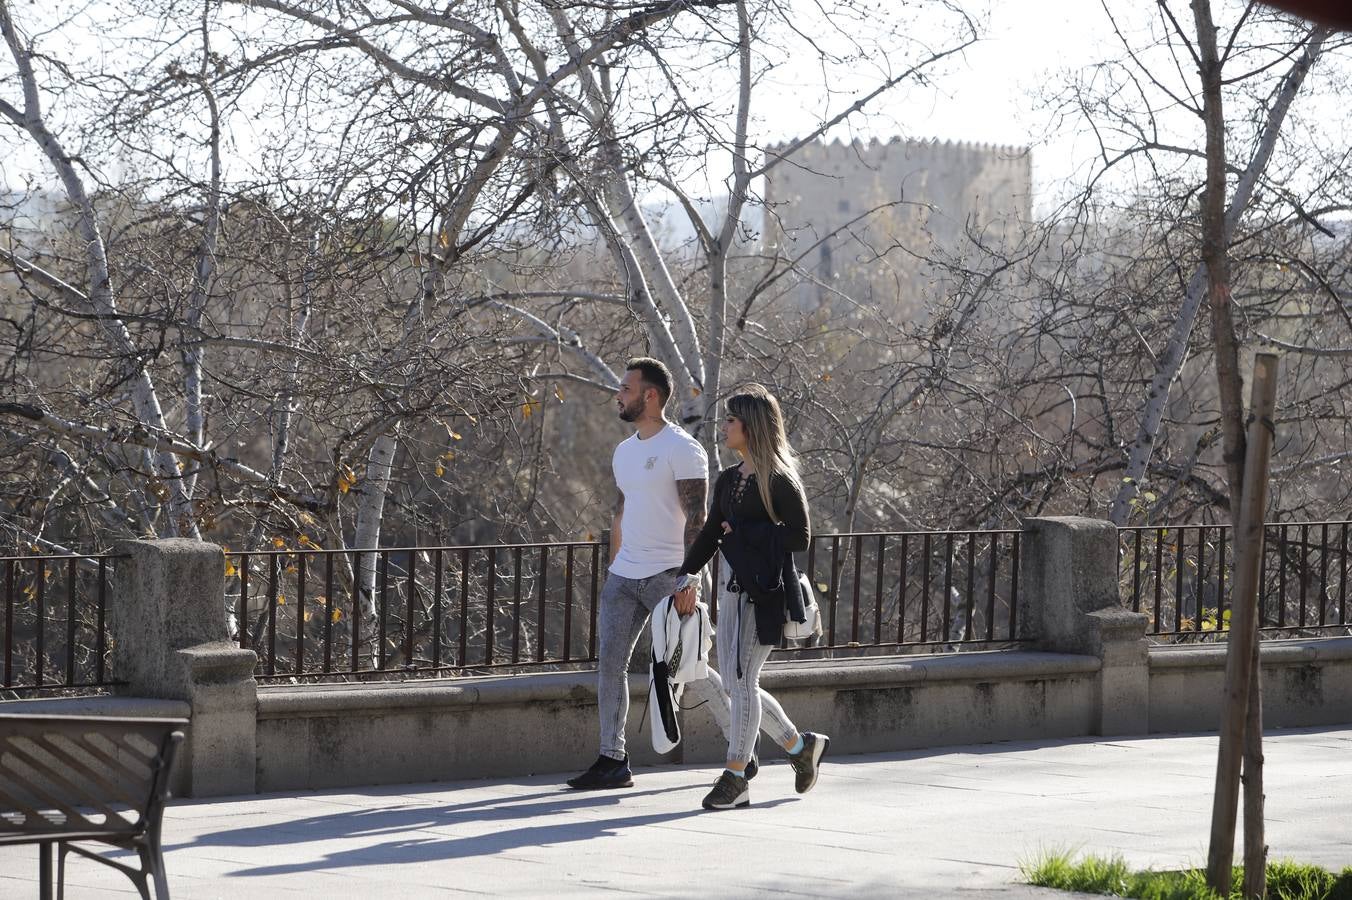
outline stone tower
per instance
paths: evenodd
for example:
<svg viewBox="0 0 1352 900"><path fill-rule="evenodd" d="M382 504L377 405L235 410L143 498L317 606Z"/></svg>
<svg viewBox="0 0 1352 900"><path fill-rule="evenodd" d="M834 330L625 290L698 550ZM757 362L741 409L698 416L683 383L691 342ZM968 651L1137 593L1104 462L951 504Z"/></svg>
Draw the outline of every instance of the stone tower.
<svg viewBox="0 0 1352 900"><path fill-rule="evenodd" d="M898 314L915 314L924 290L937 278L929 259L965 254L972 249L970 235L978 236L982 243L999 245L1014 240L1031 217L1031 155L1027 148L894 139L887 142L812 142L798 149L770 170L766 180L765 250L798 260L801 277L797 300L804 309L833 308L855 301L881 306ZM768 159L788 153L790 144L767 147Z"/></svg>

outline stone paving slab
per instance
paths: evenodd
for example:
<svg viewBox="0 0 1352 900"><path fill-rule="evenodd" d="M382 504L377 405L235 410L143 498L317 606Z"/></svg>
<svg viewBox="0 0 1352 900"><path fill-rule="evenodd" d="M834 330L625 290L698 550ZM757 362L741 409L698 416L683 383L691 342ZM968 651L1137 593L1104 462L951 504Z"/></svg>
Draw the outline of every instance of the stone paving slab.
<svg viewBox="0 0 1352 900"><path fill-rule="evenodd" d="M1216 751L1214 734L999 744L827 759L818 787L805 797L794 794L790 768L770 759L752 785L752 808L718 813L700 811L698 804L717 772L704 766L639 769L633 790L576 794L561 787L561 775L174 802L166 813L164 834L171 891L176 898L260 898L581 897L737 897L1064 898L1072 896L1018 884L1018 864L1047 848L1122 854L1136 867L1179 868L1205 862ZM1266 736L1267 824L1273 858L1289 857L1338 869L1352 864L1352 728L1273 731ZM136 896L131 883L114 871L71 856L67 880L70 898ZM36 851L0 847L0 898L36 898Z"/></svg>

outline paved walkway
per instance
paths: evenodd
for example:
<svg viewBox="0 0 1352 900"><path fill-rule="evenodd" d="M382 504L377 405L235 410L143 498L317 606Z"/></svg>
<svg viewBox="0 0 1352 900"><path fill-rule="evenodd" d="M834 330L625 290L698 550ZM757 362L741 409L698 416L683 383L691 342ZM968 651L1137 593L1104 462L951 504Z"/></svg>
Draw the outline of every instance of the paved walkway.
<svg viewBox="0 0 1352 900"><path fill-rule="evenodd" d="M789 767L772 761L753 783L751 809L706 814L697 807L716 771L695 767L641 769L629 791L581 794L561 790L557 776L329 791L175 803L166 814L165 835L171 890L175 898L382 898L478 896L823 897L1068 897L1018 884L1018 864L1047 847L1122 854L1136 867L1172 868L1199 865L1205 860L1216 746L1215 736L1171 736L1134 739L1013 743L827 759L818 788L802 798L793 793ZM1267 736L1268 836L1273 858L1292 857L1338 869L1352 864L1352 729L1273 731ZM107 868L72 856L67 882L70 898L134 895L130 882ZM37 864L33 847L0 849L0 898L35 898Z"/></svg>

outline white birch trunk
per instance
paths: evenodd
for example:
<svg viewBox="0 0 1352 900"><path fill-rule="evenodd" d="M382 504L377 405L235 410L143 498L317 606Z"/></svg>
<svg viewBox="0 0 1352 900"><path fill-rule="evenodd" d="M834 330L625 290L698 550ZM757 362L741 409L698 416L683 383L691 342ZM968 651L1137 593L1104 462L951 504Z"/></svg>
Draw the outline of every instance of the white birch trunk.
<svg viewBox="0 0 1352 900"><path fill-rule="evenodd" d="M385 504L398 442L393 433L388 432L377 436L368 455L365 473L359 487L360 498L358 502L352 547L356 549L373 549L379 546ZM376 615L375 599L376 554L360 554L357 582L363 613L368 619Z"/></svg>
<svg viewBox="0 0 1352 900"><path fill-rule="evenodd" d="M47 126L41 109L39 89L31 61L31 52L22 45L5 0L0 0L0 29L18 68L24 96L23 111L0 99L0 113L30 135L56 172L77 215L77 229L85 245L89 306L100 318L99 323L105 339L128 364L139 355L116 305L105 245L91 200L69 154ZM185 534L196 537L198 533L175 457L165 451L153 455L153 470L168 492L166 507L168 514L161 529L167 537ZM159 398L148 369L139 365L129 383L134 412L141 424L166 435L168 430Z"/></svg>
<svg viewBox="0 0 1352 900"><path fill-rule="evenodd" d="M736 6L738 22L738 103L736 115L732 163L733 181L724 220L717 234L712 236L706 251L710 281L709 330L704 400L701 421L695 436L702 438L708 451L711 478L720 470L721 463L715 429L703 427L716 418L714 408L722 392L722 364L726 346L728 254L732 248L741 215L747 201L751 179L748 152L749 115L752 87L750 18L744 0ZM697 212L690 206L690 216Z"/></svg>
<svg viewBox="0 0 1352 900"><path fill-rule="evenodd" d="M614 216L623 228L645 272L645 279L658 305L670 318L670 328L682 365L694 386L703 391L705 374L700 345L689 308L680 292L634 195L632 185L621 159L611 158L607 182L607 198ZM680 397L683 421L688 421L686 412L704 405L696 402L692 393Z"/></svg>
<svg viewBox="0 0 1352 900"><path fill-rule="evenodd" d="M1183 303L1163 353L1158 357L1157 368L1148 390L1137 434L1129 449L1127 467L1110 509L1109 519L1119 526L1126 523L1147 471L1167 405L1170 389L1180 372L1187 353L1188 344L1201 302L1206 295L1207 279L1205 266L1199 265L1189 279ZM1287 113L1307 73L1319 56L1329 32L1322 28L1314 28L1305 49L1284 78L1268 116L1254 155L1240 177L1225 216L1225 240L1228 244L1271 157Z"/></svg>
<svg viewBox="0 0 1352 900"><path fill-rule="evenodd" d="M202 27L203 49L199 77L210 115L209 160L210 173L206 199L207 210L195 266L192 287L186 311L187 323L193 332L199 332L215 270L221 218L221 130L218 103L208 81L210 49L207 9L204 5ZM185 398L185 428L188 441L200 447L205 443L205 415L203 404L202 371L205 350L201 343L193 343L186 348L183 355ZM198 470L194 469L185 474L185 492L190 498L194 492Z"/></svg>

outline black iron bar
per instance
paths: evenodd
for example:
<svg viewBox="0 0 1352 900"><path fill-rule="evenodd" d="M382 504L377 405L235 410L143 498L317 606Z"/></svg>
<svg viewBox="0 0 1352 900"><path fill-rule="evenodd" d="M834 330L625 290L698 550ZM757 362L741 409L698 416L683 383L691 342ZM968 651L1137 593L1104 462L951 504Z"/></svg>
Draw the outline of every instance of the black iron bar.
<svg viewBox="0 0 1352 900"><path fill-rule="evenodd" d="M839 558L840 536L833 536L832 541L831 568L831 578L828 595L829 611L828 642L833 646L836 642L836 617L839 586L840 562Z"/></svg>
<svg viewBox="0 0 1352 900"><path fill-rule="evenodd" d="M470 553L469 548L462 548L461 553L461 584L458 647L457 665L463 667L467 665L468 598L469 597Z"/></svg>
<svg viewBox="0 0 1352 900"><path fill-rule="evenodd" d="M240 591L237 612L237 627L239 635L239 641L241 649L247 649L249 645L251 625L248 608L249 574L249 555L245 553L239 557L238 575L240 580Z"/></svg>
<svg viewBox="0 0 1352 900"><path fill-rule="evenodd" d="M952 586L953 546L953 533L949 531L944 533L945 554L943 592L942 632L940 639L946 642L951 641L952 637L951 629L952 611L951 596Z"/></svg>
<svg viewBox="0 0 1352 900"><path fill-rule="evenodd" d="M351 562L353 575L351 596L352 604L352 611L350 621L350 670L355 673L360 669L360 646L361 620L363 612L361 598L362 565L363 555L354 552L351 556Z"/></svg>
<svg viewBox="0 0 1352 900"><path fill-rule="evenodd" d="M885 558L885 546L887 535L881 533L878 537L878 547L875 574L874 632L873 641L876 645L881 643L881 629L883 613L883 590Z"/></svg>
<svg viewBox="0 0 1352 900"><path fill-rule="evenodd" d="M418 550L409 550L408 557L404 633L404 667L408 669L415 668L415 628L417 589L416 564Z"/></svg>
<svg viewBox="0 0 1352 900"><path fill-rule="evenodd" d="M1326 624L1326 613L1328 601L1328 523L1321 523L1320 564L1320 574L1321 578L1319 596L1319 626L1323 628Z"/></svg>
<svg viewBox="0 0 1352 900"><path fill-rule="evenodd" d="M377 670L383 670L387 667L388 609L388 574L389 562L391 554L389 550L377 551L378 580L377 639L377 653L376 666Z"/></svg>
<svg viewBox="0 0 1352 900"><path fill-rule="evenodd" d="M600 552L601 546L598 542L592 546L592 557L590 591L590 604L588 650L588 659L593 660L597 658L597 621L599 601L599 591Z"/></svg>
<svg viewBox="0 0 1352 900"><path fill-rule="evenodd" d="M1264 612L1265 602L1270 596L1268 577L1268 560L1271 543L1269 538L1270 526L1265 526L1263 530L1264 534L1264 539L1261 550L1260 569L1260 592L1258 601L1259 611L1258 620L1260 627L1264 620ZM1266 621L1271 621L1271 615Z"/></svg>
<svg viewBox="0 0 1352 900"><path fill-rule="evenodd" d="M1021 533L1016 531L1013 535L1009 609L1009 625L1008 640L1015 640L1018 634L1017 629L1017 620L1019 592L1019 578L1021 543Z"/></svg>
<svg viewBox="0 0 1352 900"><path fill-rule="evenodd" d="M1134 549L1132 557L1133 563L1133 574L1132 611L1140 613L1140 584L1141 562L1141 550L1142 530L1138 528L1134 532Z"/></svg>
<svg viewBox="0 0 1352 900"><path fill-rule="evenodd" d="M443 605L442 601L444 585L444 562L443 551L438 547L433 554L434 577L432 613L432 635L431 664L434 669L441 665L442 649Z"/></svg>
<svg viewBox="0 0 1352 900"><path fill-rule="evenodd" d="M1186 528L1180 526L1177 530L1177 536L1175 554L1174 630L1177 632L1182 630L1183 583L1184 575L1185 534Z"/></svg>
<svg viewBox="0 0 1352 900"><path fill-rule="evenodd" d="M543 662L545 656L546 634L547 636L546 619L548 557L548 547L541 547L538 569L537 614L536 644L535 657L536 662Z"/></svg>
<svg viewBox="0 0 1352 900"><path fill-rule="evenodd" d="M46 560L39 557L37 561L35 592L36 611L35 678L35 687L42 687L44 683L45 655L45 621L46 617L45 600Z"/></svg>
<svg viewBox="0 0 1352 900"><path fill-rule="evenodd" d="M1154 545L1155 549L1154 580L1154 610L1151 625L1151 633L1157 633L1162 630L1162 588L1163 578L1162 557L1165 529L1156 529Z"/></svg>
<svg viewBox="0 0 1352 900"><path fill-rule="evenodd" d="M77 612L76 606L77 590L77 573L76 569L77 559L72 558L68 561L67 574L67 610L65 683L68 687L76 682L75 674L76 654L76 634Z"/></svg>
<svg viewBox="0 0 1352 900"><path fill-rule="evenodd" d="M269 579L267 599L268 604L267 615L267 649L265 667L265 674L270 675L275 675L276 651L276 616L279 592L279 558L274 554L267 557L269 561Z"/></svg>
<svg viewBox="0 0 1352 900"><path fill-rule="evenodd" d="M333 637L332 633L334 602L334 566L335 554L328 552L325 556L325 584L324 603L323 673L328 674L332 672L332 645Z"/></svg>
<svg viewBox="0 0 1352 900"><path fill-rule="evenodd" d="M495 624L494 617L496 601L497 559L497 547L489 547L486 577L485 608L485 664L493 665L495 648L494 635Z"/></svg>
<svg viewBox="0 0 1352 900"><path fill-rule="evenodd" d="M999 537L999 533L991 533L991 549L989 559L988 584L985 639L989 641L993 640L994 631L997 566Z"/></svg>
<svg viewBox="0 0 1352 900"><path fill-rule="evenodd" d="M901 557L898 596L897 620L897 643L903 643L905 639L905 618L908 572L908 552L909 534L902 534L900 554Z"/></svg>
<svg viewBox="0 0 1352 900"><path fill-rule="evenodd" d="M3 684L7 689L13 685L14 621L15 593L15 570L17 563L15 559L6 560L5 595L5 638Z"/></svg>
<svg viewBox="0 0 1352 900"><path fill-rule="evenodd" d="M1218 542L1218 594L1217 599L1216 628L1218 632L1228 630L1225 621L1226 599L1226 580L1227 564L1226 560L1227 538L1229 531L1229 526L1223 526L1218 529L1219 533ZM1261 602L1259 608L1259 622L1261 625Z"/></svg>
<svg viewBox="0 0 1352 900"><path fill-rule="evenodd" d="M1287 548L1288 544L1287 529L1286 525L1280 525L1280 530L1278 560L1279 597L1278 616L1278 627L1285 627L1286 618L1287 576Z"/></svg>
<svg viewBox="0 0 1352 900"><path fill-rule="evenodd" d="M571 660L571 634L574 581L574 546L570 544L566 546L565 559L565 596L562 658L564 662Z"/></svg>
<svg viewBox="0 0 1352 900"><path fill-rule="evenodd" d="M862 535L856 535L853 542L854 562L852 592L851 631L851 641L857 643L859 639L859 630L861 590L862 552L863 539Z"/></svg>
<svg viewBox="0 0 1352 900"><path fill-rule="evenodd" d="M511 661L517 664L520 660L521 607L522 597L521 593L522 581L522 549L518 547L513 550L513 631L511 649Z"/></svg>
<svg viewBox="0 0 1352 900"><path fill-rule="evenodd" d="M306 588L307 558L305 552L297 552L297 591L295 613L296 628L295 673L302 674L305 669L305 659L304 655L305 641L306 600L307 593Z"/></svg>
<svg viewBox="0 0 1352 900"><path fill-rule="evenodd" d="M1205 593L1205 552L1208 527L1203 526L1198 529L1197 551L1198 555L1197 564L1197 573L1195 582L1196 604L1196 613L1194 625L1194 632L1200 632L1203 626Z"/></svg>
<svg viewBox="0 0 1352 900"><path fill-rule="evenodd" d="M920 643L928 642L928 628L930 604L930 572L932 549L931 534L927 531L922 539L921 609L920 620Z"/></svg>
<svg viewBox="0 0 1352 900"><path fill-rule="evenodd" d="M1308 557L1309 545L1309 525L1301 525L1300 552L1299 612L1299 627L1305 627L1307 619L1307 589L1309 578L1309 561Z"/></svg>
<svg viewBox="0 0 1352 900"><path fill-rule="evenodd" d="M975 556L976 532L968 532L967 575L966 593L964 609L965 621L963 631L963 640L971 640L973 633L974 603L975 595Z"/></svg>
<svg viewBox="0 0 1352 900"><path fill-rule="evenodd" d="M1343 522L1340 529L1340 568L1339 611L1338 624L1343 625L1347 624L1346 613L1346 595L1348 563L1347 559L1348 551L1348 523Z"/></svg>
<svg viewBox="0 0 1352 900"><path fill-rule="evenodd" d="M107 559L101 556L98 560L98 576L95 645L95 682L102 685L105 681L106 627L106 598L107 576ZM8 671L6 681L8 685Z"/></svg>

